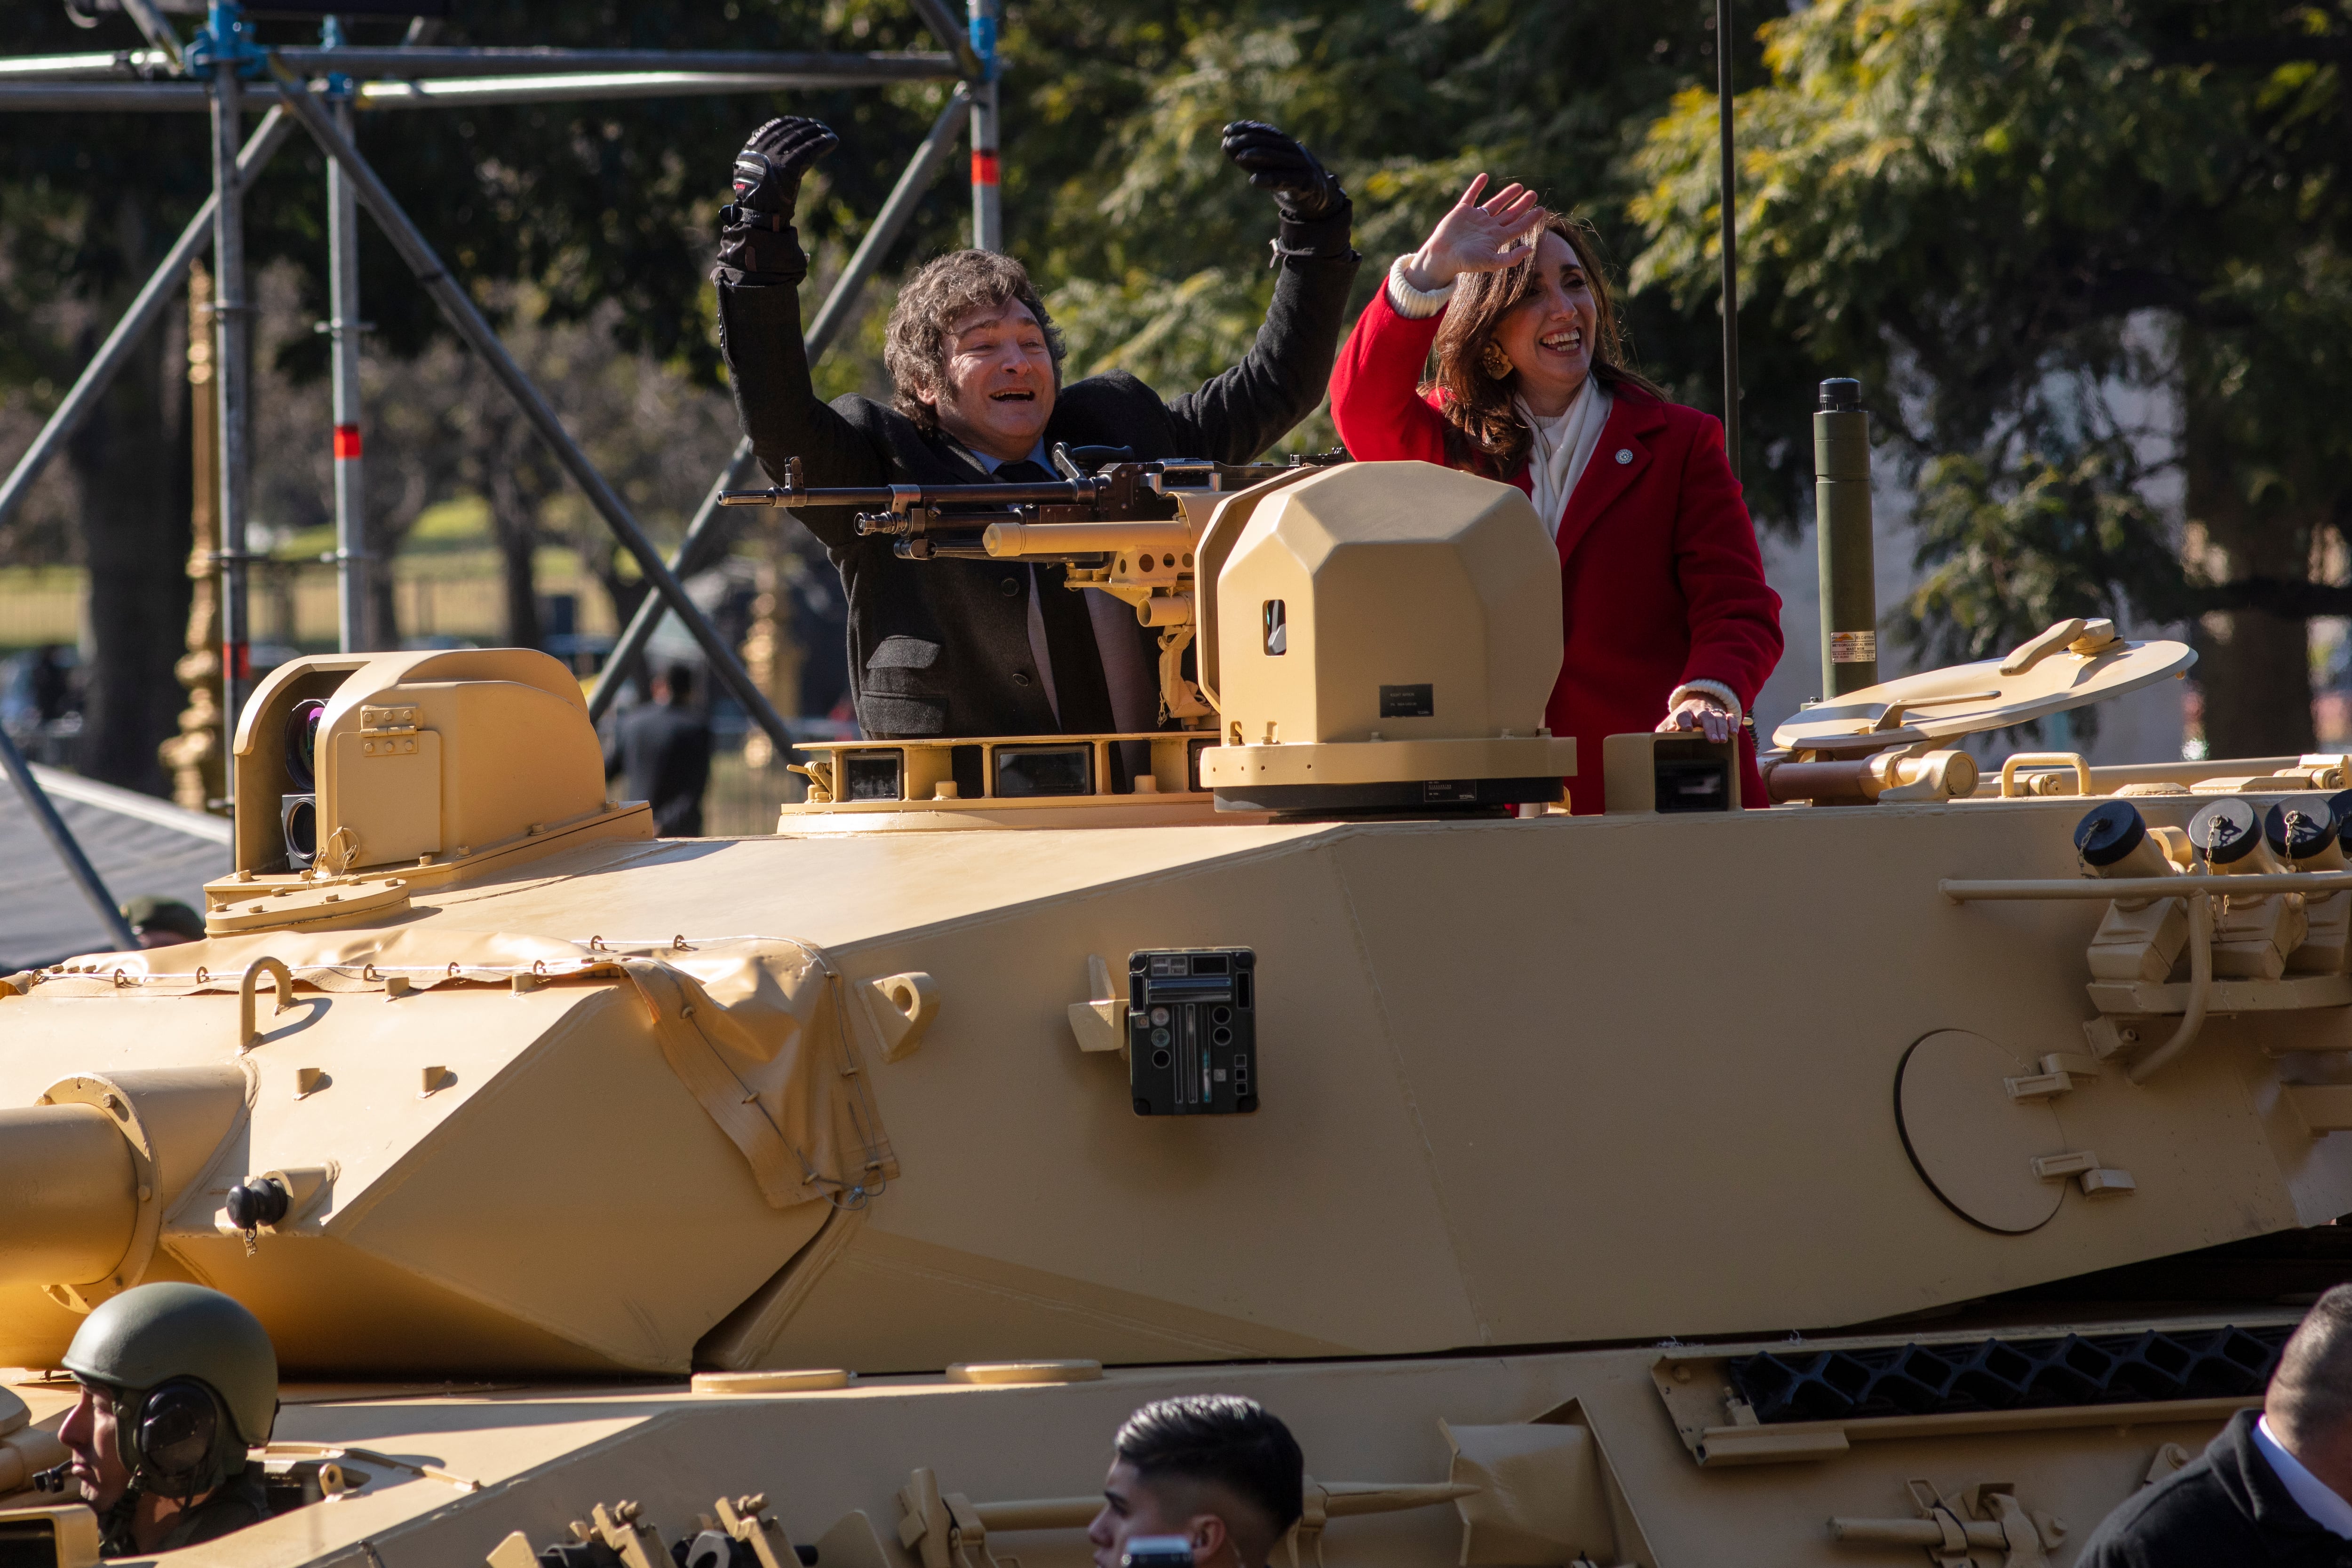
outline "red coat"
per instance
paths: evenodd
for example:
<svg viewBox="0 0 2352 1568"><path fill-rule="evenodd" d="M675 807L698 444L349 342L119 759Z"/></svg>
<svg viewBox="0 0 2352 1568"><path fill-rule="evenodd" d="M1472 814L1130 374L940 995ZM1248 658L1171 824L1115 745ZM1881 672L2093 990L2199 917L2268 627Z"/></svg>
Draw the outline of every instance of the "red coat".
<svg viewBox="0 0 2352 1568"><path fill-rule="evenodd" d="M1546 710L1551 732L1577 738L1579 774L1570 786L1572 806L1580 815L1602 810L1602 740L1608 735L1654 729L1676 685L1701 679L1722 682L1749 708L1782 652L1779 596L1766 582L1754 528L1727 460L1719 421L1621 384L1598 445L1564 509L1557 537L1562 572L1565 647L1562 669ZM1334 418L1346 448L1358 459L1446 462L1437 399L1416 392L1443 315L1415 320L1396 313L1383 289L1364 312L1339 356L1330 386ZM1750 807L1766 804L1750 743L1743 748L1742 800ZM1512 482L1533 494L1524 463Z"/></svg>

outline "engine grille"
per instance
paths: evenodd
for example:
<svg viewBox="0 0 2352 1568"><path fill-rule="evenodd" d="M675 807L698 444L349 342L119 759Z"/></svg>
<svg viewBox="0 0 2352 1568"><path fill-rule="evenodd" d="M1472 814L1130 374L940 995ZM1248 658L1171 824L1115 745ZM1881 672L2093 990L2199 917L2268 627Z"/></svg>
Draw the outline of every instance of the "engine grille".
<svg viewBox="0 0 2352 1568"><path fill-rule="evenodd" d="M1800 1354L1776 1352L1735 1358L1727 1366L1733 1386L1763 1424L2253 1396L2262 1394L2293 1325L2168 1333L2151 1330L2126 1334L2019 1339Z"/></svg>

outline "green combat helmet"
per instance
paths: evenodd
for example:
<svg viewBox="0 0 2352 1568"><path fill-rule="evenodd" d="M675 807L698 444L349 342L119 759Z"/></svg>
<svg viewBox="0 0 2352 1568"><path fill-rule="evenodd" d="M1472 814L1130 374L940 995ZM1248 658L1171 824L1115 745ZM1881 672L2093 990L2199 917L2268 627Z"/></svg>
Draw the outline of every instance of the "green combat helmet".
<svg viewBox="0 0 2352 1568"><path fill-rule="evenodd" d="M251 1312L225 1293L191 1283L158 1282L132 1288L103 1302L85 1320L63 1358L63 1367L86 1384L103 1385L114 1397L119 1453L140 1487L171 1497L190 1498L213 1490L245 1466L247 1449L268 1442L278 1406L277 1360L269 1335Z"/></svg>

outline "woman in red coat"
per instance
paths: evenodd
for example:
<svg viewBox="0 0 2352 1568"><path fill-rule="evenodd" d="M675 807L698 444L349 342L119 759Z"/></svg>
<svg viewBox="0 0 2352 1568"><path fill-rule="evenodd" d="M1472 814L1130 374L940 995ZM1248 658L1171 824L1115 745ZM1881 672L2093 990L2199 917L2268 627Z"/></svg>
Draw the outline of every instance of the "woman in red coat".
<svg viewBox="0 0 2352 1568"><path fill-rule="evenodd" d="M1558 543L1562 576L1566 653L1546 715L1552 733L1577 738L1579 774L1570 791L1578 813L1602 810L1602 737L1639 730L1697 729L1717 741L1741 735L1743 803L1766 804L1744 716L1782 653L1779 597L1765 580L1754 529L1726 457L1719 422L1667 400L1625 365L1612 303L1587 234L1515 183L1481 206L1482 174L1414 255L1400 257L1343 349L1332 382L1333 415L1349 451L1360 460L1421 459L1507 481L1526 491ZM1434 375L1422 379L1434 350Z"/></svg>

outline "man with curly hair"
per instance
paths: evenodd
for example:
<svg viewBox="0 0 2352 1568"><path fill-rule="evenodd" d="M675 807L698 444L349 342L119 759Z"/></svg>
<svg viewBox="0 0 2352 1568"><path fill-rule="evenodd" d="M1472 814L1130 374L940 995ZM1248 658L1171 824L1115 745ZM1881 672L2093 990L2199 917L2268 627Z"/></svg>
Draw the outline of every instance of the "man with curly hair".
<svg viewBox="0 0 2352 1568"><path fill-rule="evenodd" d="M772 480L797 456L808 486L1013 483L1055 479L1046 456L1054 444L1128 447L1139 457L1250 461L1306 417L1323 398L1359 257L1350 246L1351 204L1339 183L1303 146L1268 125L1241 120L1224 128L1223 151L1278 203L1277 282L1265 322L1244 360L1188 394L1165 402L1131 373L1112 371L1063 385L1061 340L1023 265L1006 255L966 249L931 260L905 282L887 325L886 363L895 389L888 406L855 394L822 403L812 388L796 294L808 268L792 221L801 177L838 139L816 120L791 116L763 124L738 157L716 272L722 342L743 427ZM1069 592L1060 565L898 559L887 538L857 536L848 510L824 507L799 515L825 545L846 590L851 684L861 727L873 738L1135 732L1160 727L1154 639L1127 605L1099 591Z"/></svg>

